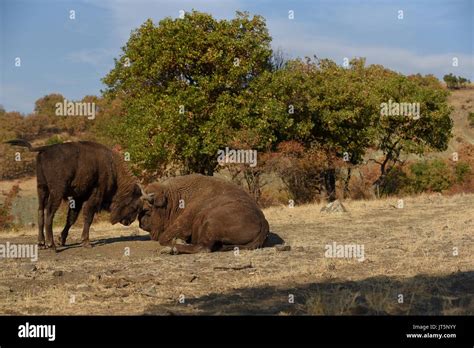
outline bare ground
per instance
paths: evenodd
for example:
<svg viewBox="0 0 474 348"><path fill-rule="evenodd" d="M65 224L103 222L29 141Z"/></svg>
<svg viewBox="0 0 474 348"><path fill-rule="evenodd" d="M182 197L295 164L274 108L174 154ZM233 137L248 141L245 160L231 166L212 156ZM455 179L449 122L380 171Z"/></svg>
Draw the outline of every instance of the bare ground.
<svg viewBox="0 0 474 348"><path fill-rule="evenodd" d="M404 209L398 209L396 199L372 201L353 201L344 203L350 213L320 214L321 205L309 205L292 208L275 206L264 211L273 233L284 239L292 250L280 251L273 247L250 251L187 255L160 254L161 247L135 225L127 228L100 223L95 225L90 233L95 247L86 249L79 246L80 231L78 227L71 231L67 247L56 253L49 250L40 250L37 262L15 259L0 259L0 314L6 314L125 315L148 314L172 315L187 314L277 314L474 314L474 195L443 196L426 195L415 198L404 198ZM362 262L352 258L325 258L325 245L333 243L365 245L365 258ZM36 243L36 231L32 229L11 233L0 233L0 243Z"/></svg>

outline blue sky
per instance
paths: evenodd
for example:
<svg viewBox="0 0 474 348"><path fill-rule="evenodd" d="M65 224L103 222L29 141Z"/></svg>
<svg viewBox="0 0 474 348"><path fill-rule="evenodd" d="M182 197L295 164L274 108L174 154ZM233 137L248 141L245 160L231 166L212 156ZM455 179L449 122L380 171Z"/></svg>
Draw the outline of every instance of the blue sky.
<svg viewBox="0 0 474 348"><path fill-rule="evenodd" d="M199 1L177 0L0 0L0 103L9 111L31 112L37 99L49 93L60 93L69 99L79 99L86 95L98 95L103 86L100 80L113 66L113 58L118 57L129 36L131 30L141 25L148 17L157 22L166 16L177 17L181 9L188 11L194 9L212 14L217 18L233 18L236 10L246 11L264 16L273 40L273 47L282 49L290 57L300 57L316 55L320 58L331 58L342 65L344 57L364 56L369 63L376 63L406 74L417 73L427 74L432 73L439 77L451 72L474 80L474 55L473 44L474 0L408 0L404 1L358 0L293 0L205 0ZM459 67L452 67L452 57L458 57ZM69 10L75 10L76 20L69 19ZM15 67L15 57L21 58L21 67ZM288 18L288 10L294 10L294 20ZM399 10L403 11L403 19L397 19Z"/></svg>

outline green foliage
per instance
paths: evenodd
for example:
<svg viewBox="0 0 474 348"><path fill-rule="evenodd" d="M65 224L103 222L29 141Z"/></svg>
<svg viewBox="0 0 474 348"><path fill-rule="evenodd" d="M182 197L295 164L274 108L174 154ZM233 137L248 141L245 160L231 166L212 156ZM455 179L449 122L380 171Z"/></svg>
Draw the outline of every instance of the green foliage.
<svg viewBox="0 0 474 348"><path fill-rule="evenodd" d="M342 158L345 152L349 158L349 164L360 164L368 148L375 148L383 152L384 160L380 163L382 178L378 180L382 185L394 186L393 179L385 176L399 161L401 155L409 153L422 154L428 151L440 151L445 150L451 136L452 122L449 116L451 109L446 102L448 94L437 79L431 75L423 76L419 75L405 76L376 65L365 66L365 59L353 59L348 68L344 68L329 60L312 61L308 59L304 62L300 60L287 62L284 68L275 72L260 85L255 93L256 103L250 108L256 112L260 109L269 110L272 116L271 121L280 128L273 131L275 141L297 140L309 148L316 142L328 155L327 169L336 165L331 158L335 157ZM419 103L419 118L403 115L381 116L381 104L390 102ZM263 112L259 112L258 119L268 119ZM294 113L290 114L287 109L290 104L294 107ZM271 126L265 126L267 133L271 130Z"/></svg>
<svg viewBox="0 0 474 348"><path fill-rule="evenodd" d="M444 80L448 88L451 89L456 88L458 84L458 80L456 76L451 73L448 76L448 74L443 76L443 80Z"/></svg>
<svg viewBox="0 0 474 348"><path fill-rule="evenodd" d="M266 143L260 143L260 148L274 148L282 141L298 141L310 149L316 142L325 152L342 157L346 151L352 164L360 163L366 150L373 141L374 131L371 125L378 109L377 100L366 90L364 60L353 60L349 69L342 68L329 60L316 61L289 60L285 66L277 71L264 73L250 85L239 104L244 106L242 122L248 122L248 127L256 131Z"/></svg>
<svg viewBox="0 0 474 348"><path fill-rule="evenodd" d="M445 81L446 85L449 89L456 89L465 87L468 84L470 84L470 80L460 76L456 76L451 73L449 74L444 75L443 80Z"/></svg>
<svg viewBox="0 0 474 348"><path fill-rule="evenodd" d="M455 179L456 177L456 182L460 183L464 181L471 172L471 168L468 162L457 162L454 169Z"/></svg>
<svg viewBox="0 0 474 348"><path fill-rule="evenodd" d="M60 136L56 135L55 135L51 137L46 141L46 145L51 145L63 143L64 141Z"/></svg>
<svg viewBox="0 0 474 348"><path fill-rule="evenodd" d="M426 192L424 191L436 192L440 192L449 188L453 182L450 169L445 162L439 159L436 159L432 161L423 161L412 164L410 168L412 178L411 187L415 193Z"/></svg>
<svg viewBox="0 0 474 348"><path fill-rule="evenodd" d="M108 129L130 152L133 158L145 169L154 169L160 165L179 165L186 171L211 173L216 166L217 150L229 144L244 127L239 121L242 115L238 104L239 98L257 76L272 69L270 40L263 17L257 16L250 18L247 13L240 13L232 20L216 20L210 15L194 11L186 14L183 19L164 18L156 27L150 19L133 32L123 51L123 55L115 63L115 67L103 80L107 87L105 95L110 98L122 98L126 113L114 129Z"/></svg>
<svg viewBox="0 0 474 348"><path fill-rule="evenodd" d="M383 78L375 80L373 92L379 96L379 100L385 103L393 102L419 105L419 115L408 116L403 114L393 115L377 115L375 125L375 147L383 152L384 158L381 164L381 175L378 181L382 188L385 184L385 174L399 162L402 155L410 153L422 155L428 151L445 151L452 136L453 123L450 117L452 109L447 102L448 93L436 79L429 75L424 77L420 75L406 76L391 71L385 70Z"/></svg>
<svg viewBox="0 0 474 348"><path fill-rule="evenodd" d="M63 103L64 98L61 94L53 93L52 94L46 95L35 102L34 113L37 114L41 114L47 116L55 117L56 116L55 112L57 103Z"/></svg>
<svg viewBox="0 0 474 348"><path fill-rule="evenodd" d="M385 178L384 186L382 188L381 194L389 196L398 194L403 193L411 186L412 182L406 172L401 167L397 166L392 168L387 174Z"/></svg>
<svg viewBox="0 0 474 348"><path fill-rule="evenodd" d="M470 192L471 188L472 173L471 164L472 158L466 152L461 149L463 152L462 156L467 160L451 163L446 160L439 159L429 160L423 160L411 163L408 167L396 166L390 169L385 178L385 185L381 193L384 195L407 194L427 192L446 192L450 193L461 192Z"/></svg>
<svg viewBox="0 0 474 348"><path fill-rule="evenodd" d="M312 82L314 96L310 102L310 107L314 110L311 115L314 126L310 135L319 143L324 145L339 157L343 157L346 152L351 164L357 164L361 162L366 150L374 143L375 131L373 124L378 111L378 96L371 92L371 85L375 77L372 70L377 66L365 67L365 59L353 59L348 68L343 68L328 60L319 61L318 78Z"/></svg>

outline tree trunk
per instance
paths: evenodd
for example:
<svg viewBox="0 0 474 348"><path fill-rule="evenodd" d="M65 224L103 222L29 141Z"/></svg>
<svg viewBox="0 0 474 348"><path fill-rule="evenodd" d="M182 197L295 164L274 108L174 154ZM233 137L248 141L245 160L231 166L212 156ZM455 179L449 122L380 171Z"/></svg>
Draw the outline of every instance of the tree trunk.
<svg viewBox="0 0 474 348"><path fill-rule="evenodd" d="M329 202L332 202L336 200L336 181L335 168L330 168L325 171L325 186L327 194L327 198Z"/></svg>
<svg viewBox="0 0 474 348"><path fill-rule="evenodd" d="M345 178L344 185L344 190L343 194L344 198L347 198L349 194L349 185L351 177L352 168L348 167L350 168L347 168L347 177Z"/></svg>

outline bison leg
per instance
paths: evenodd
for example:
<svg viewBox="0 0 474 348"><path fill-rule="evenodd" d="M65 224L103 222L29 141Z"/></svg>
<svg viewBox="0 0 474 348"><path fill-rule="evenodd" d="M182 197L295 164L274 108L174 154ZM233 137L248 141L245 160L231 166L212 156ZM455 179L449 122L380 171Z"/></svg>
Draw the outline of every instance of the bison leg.
<svg viewBox="0 0 474 348"><path fill-rule="evenodd" d="M212 249L213 243L207 246L200 244L196 245L186 244L177 244L173 246L173 253L176 254L192 254L202 252L206 252L208 253L212 251Z"/></svg>
<svg viewBox="0 0 474 348"><path fill-rule="evenodd" d="M191 235L191 231L189 231L189 227L184 228L180 228L179 225L173 224L173 225L166 229L166 231L161 234L158 239L159 243L164 246L168 246L172 245L175 239L180 239L186 241Z"/></svg>
<svg viewBox="0 0 474 348"><path fill-rule="evenodd" d="M177 239L188 240L192 233L190 230L189 225L185 223L181 223L177 220L174 224L167 229L159 238L160 244L164 246L172 246L174 254L192 254L202 252L211 252L214 245L215 241L208 238L200 238L199 241L194 244L177 244Z"/></svg>
<svg viewBox="0 0 474 348"><path fill-rule="evenodd" d="M61 246L65 246L67 237L71 226L76 222L82 207L83 202L79 202L75 201L76 205L75 208L73 208L69 207L67 216L67 220L64 228L61 233L58 243Z"/></svg>
<svg viewBox="0 0 474 348"><path fill-rule="evenodd" d="M46 204L48 200L49 193L47 187L42 186L38 186L37 188L39 205L38 208L38 245L41 249L45 247L44 226L44 212Z"/></svg>
<svg viewBox="0 0 474 348"><path fill-rule="evenodd" d="M87 202L84 207L83 213L84 217L84 223L82 235L82 246L88 248L93 247L90 243L89 236L89 232L94 216L96 212L96 206L93 201L91 197Z"/></svg>
<svg viewBox="0 0 474 348"><path fill-rule="evenodd" d="M45 223L46 237L46 248L52 248L54 251L56 248L53 237L53 222L54 216L61 203L62 197L56 194L50 193L46 209L46 219Z"/></svg>

